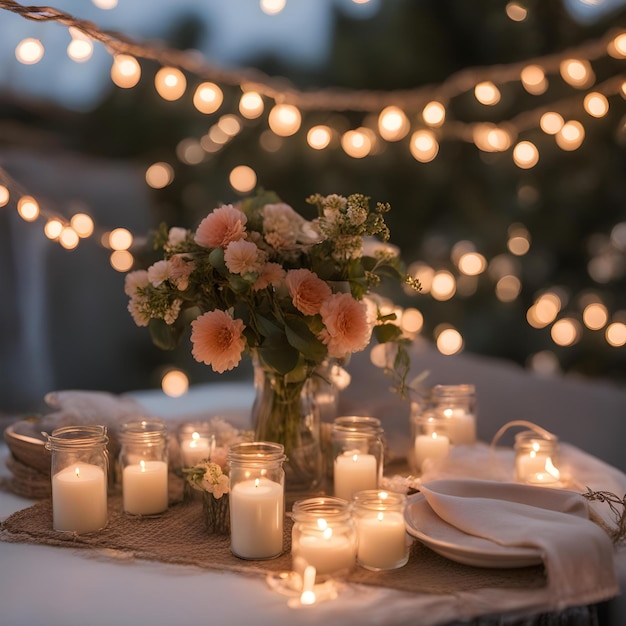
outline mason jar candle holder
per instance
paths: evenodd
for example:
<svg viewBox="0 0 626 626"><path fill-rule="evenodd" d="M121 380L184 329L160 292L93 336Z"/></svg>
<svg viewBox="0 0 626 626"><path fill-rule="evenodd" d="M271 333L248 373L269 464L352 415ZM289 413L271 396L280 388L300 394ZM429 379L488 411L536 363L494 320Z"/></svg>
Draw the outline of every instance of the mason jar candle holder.
<svg viewBox="0 0 626 626"><path fill-rule="evenodd" d="M63 426L54 430L48 437L45 446L51 453L51 470L53 521L53 530L81 534L102 530L107 524L108 517L107 498L108 456L107 447L108 439L106 427L100 425Z"/></svg>
<svg viewBox="0 0 626 626"><path fill-rule="evenodd" d="M292 509L293 520L291 553L293 570L303 577L306 567L315 567L316 582L324 582L329 579L342 577L355 567L357 551L357 537L355 524L351 514L350 503L340 498L329 496L321 496L294 502Z"/></svg>
<svg viewBox="0 0 626 626"><path fill-rule="evenodd" d="M244 442L233 445L229 450L227 460L230 482L230 520L231 550L234 555L243 559L270 559L279 556L283 551L283 533L285 476L283 465L286 458L283 445L270 442Z"/></svg>
<svg viewBox="0 0 626 626"><path fill-rule="evenodd" d="M210 423L206 422L188 422L180 425L177 435L180 451L180 455L181 466L184 468L192 467L204 460L210 459L212 453L216 446L216 439L215 434L212 430Z"/></svg>
<svg viewBox="0 0 626 626"><path fill-rule="evenodd" d="M356 526L358 542L357 563L364 568L375 571L380 571L400 568L408 562L410 544L407 540L407 535L404 514L406 503L406 498L405 494L379 490L366 490L355 493L352 503L352 511Z"/></svg>
<svg viewBox="0 0 626 626"><path fill-rule="evenodd" d="M546 436L538 433L533 430L527 430L516 434L514 446L515 454L515 478L517 482L534 485L542 485L554 487L561 485L561 473L559 469L559 458L558 439L555 435Z"/></svg>
<svg viewBox="0 0 626 626"><path fill-rule="evenodd" d="M435 385L431 391L431 405L433 411L447 419L447 434L451 445L470 445L476 443L476 390L474 385L468 384L458 384L456 385Z"/></svg>
<svg viewBox="0 0 626 626"><path fill-rule="evenodd" d="M161 420L145 419L122 424L119 431L120 448L120 464L122 479L123 508L126 513L134 515L153 515L162 513L168 509L168 460L167 431L165 425Z"/></svg>
<svg viewBox="0 0 626 626"><path fill-rule="evenodd" d="M383 476L384 450L383 430L379 419L367 416L342 416L336 418L333 423L331 433L331 441L333 457L333 474L334 496L350 502L353 494L361 490L377 488Z"/></svg>
<svg viewBox="0 0 626 626"><path fill-rule="evenodd" d="M450 439L448 433L449 422L447 418L438 415L431 410L426 412L411 416L411 428L413 445L409 459L412 471L420 473L426 470L428 465L435 463L447 457L450 449Z"/></svg>

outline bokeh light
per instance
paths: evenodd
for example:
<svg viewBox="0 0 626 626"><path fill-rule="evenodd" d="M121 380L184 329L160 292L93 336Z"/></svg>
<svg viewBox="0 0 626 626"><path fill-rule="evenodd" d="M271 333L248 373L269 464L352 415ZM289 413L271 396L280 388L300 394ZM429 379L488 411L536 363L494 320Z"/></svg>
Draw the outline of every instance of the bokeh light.
<svg viewBox="0 0 626 626"><path fill-rule="evenodd" d="M257 183L257 176L255 172L251 167L245 165L241 165L232 169L229 176L229 181L234 190L240 193L247 193L253 190Z"/></svg>

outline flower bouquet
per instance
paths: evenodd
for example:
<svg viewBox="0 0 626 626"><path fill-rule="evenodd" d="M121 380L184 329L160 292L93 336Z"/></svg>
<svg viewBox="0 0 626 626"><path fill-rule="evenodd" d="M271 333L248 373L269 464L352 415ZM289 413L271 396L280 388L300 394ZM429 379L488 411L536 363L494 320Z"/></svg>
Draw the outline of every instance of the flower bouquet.
<svg viewBox="0 0 626 626"><path fill-rule="evenodd" d="M219 463L207 460L183 470L187 482L192 488L202 492L205 527L209 533L228 534L230 530L229 494L229 478Z"/></svg>
<svg viewBox="0 0 626 626"><path fill-rule="evenodd" d="M190 326L193 357L220 373L235 368L247 353L255 363L255 382L258 392L253 413L256 439L283 443L289 461L286 465L287 485L307 489L317 485L322 470L313 381L335 363L347 360L352 353L365 349L373 335L379 343L394 342L396 350L393 366L387 370L396 378L396 388L402 393L410 366L406 347L409 342L396 322L396 315L383 315L374 294L385 278L404 282L419 290L419 283L405 273L396 248L387 243L390 234L384 218L390 207L380 202L371 210L367 196L312 195L307 201L315 215L309 221L273 193L261 192L235 205L221 205L206 216L194 231L162 225L155 238L155 247L163 252L163 258L144 270L137 270L126 275L125 290L130 299L128 308L137 326L147 326L156 345L166 349L174 348Z"/></svg>

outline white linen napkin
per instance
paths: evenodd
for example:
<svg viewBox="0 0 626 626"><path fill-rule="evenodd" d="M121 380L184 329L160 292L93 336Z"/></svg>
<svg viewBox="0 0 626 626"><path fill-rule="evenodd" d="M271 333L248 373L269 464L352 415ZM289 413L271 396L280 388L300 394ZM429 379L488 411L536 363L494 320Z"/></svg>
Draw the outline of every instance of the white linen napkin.
<svg viewBox="0 0 626 626"><path fill-rule="evenodd" d="M421 490L428 504L441 519L467 534L484 538L503 546L528 546L537 548L541 553L546 571L548 586L556 609L574 604L590 604L618 594L618 590L612 542L604 531L589 519L587 503L581 495L572 491L485 480L459 479L441 479L422 485Z"/></svg>

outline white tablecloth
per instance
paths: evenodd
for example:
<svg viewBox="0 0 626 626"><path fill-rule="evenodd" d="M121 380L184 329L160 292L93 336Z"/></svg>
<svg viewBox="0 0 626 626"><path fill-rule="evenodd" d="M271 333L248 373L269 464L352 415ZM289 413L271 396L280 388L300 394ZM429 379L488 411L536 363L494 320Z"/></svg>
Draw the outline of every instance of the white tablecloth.
<svg viewBox="0 0 626 626"><path fill-rule="evenodd" d="M74 625L149 624L153 626L221 624L236 625L253 621L258 625L317 624L349 624L422 625L439 624L493 613L515 615L551 610L553 606L545 590L523 591L485 589L478 592L441 596L411 594L367 586L351 586L343 589L338 599L309 608L289 609L285 597L271 590L262 579L181 566L135 560L121 562L111 555L94 555L85 551L37 545L0 542L0 622L3 626ZM233 423L242 415L241 407L249 407L252 397L250 384L231 384L199 387L184 399L174 400L155 392L141 392L133 395L149 409L166 417L178 415L220 414ZM438 376L433 382L475 382L469 377L489 370L495 379L501 379L504 371L498 364L474 363L470 360L467 379L447 381ZM0 520L32 502L0 491ZM358 406L359 389L376 394L369 386L361 387L357 379L353 378L353 396L347 406ZM522 382L526 381L525 374L514 372L517 379L509 392L511 397L523 394ZM626 582L626 552L620 551L617 562L621 581ZM614 626L625 623L626 612L615 599L611 604L619 612L614 619ZM3 443L0 447L0 473L8 474L3 460L9 452ZM479 399L490 387L499 398L507 394L499 385L479 389ZM397 403L395 407L395 423L408 431L408 424L400 423L409 417L397 412ZM549 403L556 402L545 386L541 398ZM444 371L457 379L464 374L453 368ZM500 424L517 416L502 414ZM596 404L600 395L594 387L592 398ZM438 362L436 355L430 364L432 370ZM459 362L449 359L448 366ZM574 393L574 400L580 402L580 397ZM483 406L490 405L485 396ZM394 430L391 422L385 427ZM565 402L566 394L559 397Z"/></svg>

